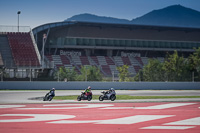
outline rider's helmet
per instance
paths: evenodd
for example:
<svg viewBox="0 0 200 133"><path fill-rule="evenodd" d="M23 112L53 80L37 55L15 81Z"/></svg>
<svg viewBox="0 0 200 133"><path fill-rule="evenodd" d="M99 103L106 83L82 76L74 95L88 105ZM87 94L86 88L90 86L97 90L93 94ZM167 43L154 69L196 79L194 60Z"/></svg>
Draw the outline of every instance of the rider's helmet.
<svg viewBox="0 0 200 133"><path fill-rule="evenodd" d="M89 85L88 88L89 89L91 90L91 87Z"/></svg>
<svg viewBox="0 0 200 133"><path fill-rule="evenodd" d="M53 91L55 91L55 88L52 88Z"/></svg>
<svg viewBox="0 0 200 133"><path fill-rule="evenodd" d="M111 91L114 91L114 88L110 88Z"/></svg>

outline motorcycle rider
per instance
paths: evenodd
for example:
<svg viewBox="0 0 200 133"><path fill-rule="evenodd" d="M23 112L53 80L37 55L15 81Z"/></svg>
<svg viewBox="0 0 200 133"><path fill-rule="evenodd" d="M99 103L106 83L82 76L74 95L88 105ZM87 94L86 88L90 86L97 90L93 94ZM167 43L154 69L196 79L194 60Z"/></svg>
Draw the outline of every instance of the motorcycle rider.
<svg viewBox="0 0 200 133"><path fill-rule="evenodd" d="M83 93L79 96L77 98L78 101L85 100L91 101L92 99L92 95L91 88L89 85L88 88L85 89L84 92L80 92Z"/></svg>
<svg viewBox="0 0 200 133"><path fill-rule="evenodd" d="M91 87L89 85L88 88L86 88L84 92L86 96L90 95L91 93Z"/></svg>
<svg viewBox="0 0 200 133"><path fill-rule="evenodd" d="M43 101L51 101L55 95L55 88L52 88L45 96L43 99Z"/></svg>
<svg viewBox="0 0 200 133"><path fill-rule="evenodd" d="M107 92L108 94L114 92L115 91L114 88L110 88Z"/></svg>
<svg viewBox="0 0 200 133"><path fill-rule="evenodd" d="M50 91L50 94L53 98L55 95L55 88L52 88Z"/></svg>

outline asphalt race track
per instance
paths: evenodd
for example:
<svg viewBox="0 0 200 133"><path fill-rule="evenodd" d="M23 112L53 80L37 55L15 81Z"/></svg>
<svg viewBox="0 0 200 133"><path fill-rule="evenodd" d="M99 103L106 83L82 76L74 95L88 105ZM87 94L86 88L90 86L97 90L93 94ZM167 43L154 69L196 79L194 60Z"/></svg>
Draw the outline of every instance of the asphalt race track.
<svg viewBox="0 0 200 133"><path fill-rule="evenodd" d="M27 91L0 91L0 133L40 133L38 132L46 133L78 133L82 132L93 133L161 133L199 133L200 129L200 104L199 100L187 101L161 102L158 100L155 102L141 102L127 101L101 102L86 101L80 102L74 100L74 102L62 101L56 101L46 102L39 100L30 100L28 99L34 96L30 94L33 94L37 97L43 96L47 91ZM189 92L179 91L182 95L186 95L188 92L191 95L199 95L198 91L193 91ZM157 95L154 93L161 93L161 91L155 92L151 91L147 91L144 93L151 95ZM57 91L56 95L63 95L63 91ZM127 93L126 91L119 92L117 93L123 94ZM67 94L77 93L81 92L69 92ZM4 100L2 101L3 97L9 100ZM174 90L174 94L179 92ZM127 92L131 95L136 93L133 93ZM141 93L139 90L137 93Z"/></svg>
<svg viewBox="0 0 200 133"><path fill-rule="evenodd" d="M42 99L48 91L47 90L41 91L43 90L39 90L35 91L0 91L0 103L6 104L7 103L44 103L42 100ZM143 96L200 96L200 90L180 90L182 91L174 90L116 90L117 95L124 95ZM57 95L55 96L74 95L80 95L82 90L56 90L55 94ZM166 101L176 101L174 102L181 101L196 101L196 100L200 101L200 98L190 99L192 98L188 99L164 99L165 102ZM127 102L144 102L148 101L151 102L158 101L157 99L155 100L132 100ZM101 95L101 91L103 90L92 90L93 94L96 95ZM71 102L78 102L73 100L72 101L68 100L69 101L56 101L54 100L50 103L55 102L64 102L62 103ZM98 102L98 100L93 100L90 102ZM116 102L123 102L116 99L115 103ZM124 102L128 101L126 100L127 101L122 101ZM164 101L163 100L159 100L162 101Z"/></svg>
<svg viewBox="0 0 200 133"><path fill-rule="evenodd" d="M200 102L179 102L175 103L161 102L152 103L87 103L81 104L75 103L71 104L20 104L0 105L0 133L36 133L40 132L45 133L76 133L80 132L95 133L142 133L153 133L157 132L168 133L177 133L181 132L188 133L199 133L200 129Z"/></svg>

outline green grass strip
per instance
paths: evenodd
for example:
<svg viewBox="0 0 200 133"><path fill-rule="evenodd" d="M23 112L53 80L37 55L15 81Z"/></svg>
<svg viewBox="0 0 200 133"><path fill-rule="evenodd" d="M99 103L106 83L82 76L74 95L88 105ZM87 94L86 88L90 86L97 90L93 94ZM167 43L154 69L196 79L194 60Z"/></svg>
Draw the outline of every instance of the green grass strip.
<svg viewBox="0 0 200 133"><path fill-rule="evenodd" d="M138 96L122 95L118 95L116 96L117 98L115 99L120 100L124 100L139 99L163 99L178 98L200 98L200 96ZM79 95L71 95L67 96L55 96L54 99L61 100L73 100L77 99L77 96ZM93 95L93 100L97 100L99 99L99 95Z"/></svg>

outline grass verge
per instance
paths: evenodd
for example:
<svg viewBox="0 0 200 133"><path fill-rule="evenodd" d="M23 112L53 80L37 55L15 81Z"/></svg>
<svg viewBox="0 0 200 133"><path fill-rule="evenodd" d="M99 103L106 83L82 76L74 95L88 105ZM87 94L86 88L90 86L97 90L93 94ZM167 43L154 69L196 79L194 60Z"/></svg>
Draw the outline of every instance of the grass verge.
<svg viewBox="0 0 200 133"><path fill-rule="evenodd" d="M120 100L124 100L139 99L163 99L178 98L200 98L200 96L138 96L122 95L118 95L116 96L117 98L115 99ZM67 96L55 96L54 99L59 100L73 100L77 99L77 96L79 95L71 95ZM97 100L99 99L99 95L93 95L93 100Z"/></svg>

